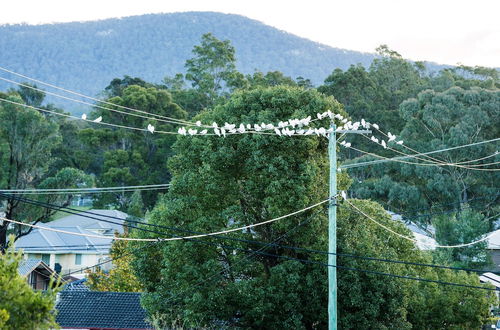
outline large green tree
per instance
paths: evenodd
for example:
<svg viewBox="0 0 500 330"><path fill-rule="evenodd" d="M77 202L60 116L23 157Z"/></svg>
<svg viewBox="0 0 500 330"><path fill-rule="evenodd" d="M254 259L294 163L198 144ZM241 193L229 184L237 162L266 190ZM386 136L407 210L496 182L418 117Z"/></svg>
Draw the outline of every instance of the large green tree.
<svg viewBox="0 0 500 330"><path fill-rule="evenodd" d="M151 133L149 131L131 130L119 128L104 128L97 126L91 128L87 128L80 131L80 137L86 144L89 151L92 155L88 170L96 175L98 186L120 186L168 183L170 175L166 167L166 161L172 154L170 146L176 140L173 134ZM104 122L118 123L122 125L144 129L150 124L154 126L156 131L177 131L177 126L154 118L153 115L181 119L186 119L187 113L174 103L169 92L165 90L152 87L144 87L137 85L127 85L128 80L122 83L115 81L108 90L108 94L115 90L118 94L107 98L107 102L117 105L107 105L97 109L89 116L93 118L102 117ZM104 194L97 199L95 205L103 207L111 205L125 211L131 199L131 193L118 192L113 194ZM155 202L158 191L143 192L144 207L151 207ZM117 106L137 109L152 114L148 115L130 111ZM111 111L107 107L121 112Z"/></svg>
<svg viewBox="0 0 500 330"><path fill-rule="evenodd" d="M407 210L420 209L420 213L429 214L430 208L435 212L453 209L459 211L466 204L488 217L498 213L499 179L498 171L487 171L491 166L478 167L477 165L498 161L500 156L494 156L498 143L487 143L464 149L458 149L432 155L437 160L448 163L459 163L494 155L482 161L462 164L458 166L424 166L396 163L388 163L361 168L350 173L357 178L354 191L359 196L365 198L374 198L388 203L395 209ZM500 119L500 91L474 87L470 90L454 87L441 93L430 90L419 93L417 97L403 102L400 107L400 112L405 124L400 136L405 141L405 145L421 152L448 148L493 139L499 135L498 123ZM432 215L418 217L417 222L430 223ZM403 152L415 153L413 151L399 148Z"/></svg>
<svg viewBox="0 0 500 330"><path fill-rule="evenodd" d="M221 240L217 238L205 238L209 244L191 241L164 242L142 251L133 262L136 273L146 292L142 301L151 317L164 322L163 326L179 324L188 327L298 328L323 328L327 326L327 268L314 262L326 262L326 256L274 246L266 247L257 244ZM203 232L211 232L259 222L295 211L325 198L328 194L327 183L328 168L325 138L310 136L288 138L270 135L246 135L231 135L225 138L205 136L179 137L174 147L176 154L169 162L173 176L171 189L148 216L149 223ZM400 279L389 279L379 275L339 269L339 324L346 329L363 327L404 329L423 322L408 314L425 312L411 306L414 301L422 309L437 308L435 300L424 301L422 296L436 298L448 291L436 285L426 286ZM234 94L227 103L200 114L196 119L209 123L213 121L237 123L272 122L311 115L328 109L343 113L335 99L323 96L314 90L281 86L272 88L259 88ZM429 261L411 242L394 236L372 223L344 203L339 214L339 252L421 262ZM230 234L234 237L319 250L327 250L326 209L318 208L279 222ZM343 258L338 263L343 266L413 276L425 275L435 279L445 276L450 280L478 284L477 277L465 275L455 276L450 271L442 272L423 271L416 267L355 259ZM483 291L455 290L448 302L457 306L464 301L457 298L464 294L472 318L468 321L452 312L440 317L441 322L467 327L480 325L488 311L490 299ZM412 235L402 224L393 222L383 209L373 202L353 201L355 205L394 230L406 235ZM349 181L345 174L339 174L339 188L346 189ZM240 250L267 252L271 255L245 253ZM286 258L306 259L307 263ZM139 236L149 236L145 233L134 232ZM326 120L317 124L328 125Z"/></svg>
<svg viewBox="0 0 500 330"><path fill-rule="evenodd" d="M0 107L0 152L1 167L0 176L0 185L5 189L53 188L69 188L91 184L90 178L81 171L71 168L59 168L54 165L55 159L53 152L61 142L61 136L59 132L57 123L35 110L11 103L1 102ZM27 205L16 199L24 195L2 196L2 208L7 218L32 223L49 220L56 211ZM51 203L62 206L68 206L73 196L71 195L41 195L34 198L40 201ZM5 248L7 243L8 222L0 221L0 248ZM32 229L19 225L15 225L13 231L15 238L28 234ZM12 92L1 97L12 102L23 104L22 100L18 93Z"/></svg>
<svg viewBox="0 0 500 330"><path fill-rule="evenodd" d="M327 194L325 176L327 165L326 151L327 139L314 137L286 138L277 136L244 134L224 137L180 137L175 146L176 155L170 160L170 168L173 174L172 186L167 195L150 214L149 221L163 225L184 227L191 230L207 232L258 222L285 214L322 200ZM273 257L260 256L246 260L246 255L222 246L208 246L191 242L177 242L163 245L160 251L151 249L137 260L138 275L148 293L144 303L151 314L162 313L187 321L190 326L215 324L218 320L245 327L289 327L312 326L319 318L313 305L305 302L306 293L323 298L324 289L318 282L323 269L310 265L298 265ZM237 93L224 105L217 106L214 110L202 113L196 118L204 122L260 123L265 122L276 122L290 118L300 118L330 109L339 113L340 107L337 102L314 91L288 87L277 87ZM324 241L323 230L326 219L324 213L310 211L274 225L258 227L235 235L269 242L284 236L280 243L319 248ZM220 272L223 276L219 276L193 291L184 292L193 284L207 279L207 275ZM269 252L296 257L296 252L272 248ZM311 227L294 228L307 218ZM306 278L310 285L295 285L300 278ZM239 247L258 250L259 246L248 246L238 243ZM276 311L275 304L286 304L286 308ZM288 276L289 282L284 281L283 274ZM271 296L273 303L265 300ZM169 300L175 295L175 303Z"/></svg>

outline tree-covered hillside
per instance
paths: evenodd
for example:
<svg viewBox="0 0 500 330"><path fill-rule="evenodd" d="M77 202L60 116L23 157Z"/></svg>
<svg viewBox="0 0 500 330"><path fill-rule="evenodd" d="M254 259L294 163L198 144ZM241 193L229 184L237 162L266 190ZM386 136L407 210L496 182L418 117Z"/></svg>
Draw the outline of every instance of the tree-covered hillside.
<svg viewBox="0 0 500 330"><path fill-rule="evenodd" d="M199 43L201 35L210 32L221 40L230 40L237 51L237 69L244 73L252 73L257 69L263 72L280 71L289 76L309 78L315 85L319 84L336 68L346 69L352 64L360 63L366 66L370 64L375 55L333 48L301 38L242 16L208 12L145 15L118 19L110 19L98 21L40 25L0 25L0 66L58 85L96 96L114 78L126 75L136 76L151 82L159 82L166 76L185 71L184 62L190 57L193 46ZM0 81L0 90L12 86ZM69 105L58 100L56 104Z"/></svg>

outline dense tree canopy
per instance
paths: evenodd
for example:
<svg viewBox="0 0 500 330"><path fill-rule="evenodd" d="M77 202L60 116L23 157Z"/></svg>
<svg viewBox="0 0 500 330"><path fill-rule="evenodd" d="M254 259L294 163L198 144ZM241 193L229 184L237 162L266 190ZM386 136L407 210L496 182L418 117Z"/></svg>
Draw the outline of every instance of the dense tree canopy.
<svg viewBox="0 0 500 330"><path fill-rule="evenodd" d="M258 222L286 214L324 199L327 193L325 177L327 162L325 154L327 140L310 137L294 139L262 135L235 135L224 139L200 137L178 139L175 148L176 154L169 163L173 176L171 189L150 215L150 221L159 225L175 226L206 232ZM188 320L193 327L200 321L208 324L222 320L244 326L256 325L267 326L283 324L292 327L316 323L315 308L304 301L306 291L321 297L325 289L315 284L322 270L312 266L294 267L295 263L285 262L275 257L260 256L246 260L245 254L227 248L186 242L162 245L161 251L152 251L140 257L137 268L139 277L150 294L144 301L150 312L172 313L174 317ZM287 118L302 117L329 109L340 111L338 103L313 91L298 88L276 87L234 94L227 104L216 107L214 111L201 113L197 119L209 122L273 122ZM290 220L253 229L236 236L270 242L281 237L281 244L318 248L324 240L320 234L326 220L324 215L311 211ZM183 292L193 284L206 279L206 274L223 273L196 290L196 294ZM295 297L280 314L272 312L278 302L284 303L288 296ZM312 282L307 286L295 286L295 281L305 276ZM310 228L293 229L301 222L309 218ZM296 255L273 247L270 252L285 255ZM281 274L289 274L291 283L280 283ZM276 298L275 302L263 304L263 298L270 295ZM170 301L171 295L177 295L175 305ZM285 310L294 311L294 318ZM275 285L288 291L283 293Z"/></svg>
<svg viewBox="0 0 500 330"><path fill-rule="evenodd" d="M87 144L88 150L94 150L89 169L96 175L98 186L121 186L165 183L169 181L170 175L166 167L166 161L172 153L170 147L176 138L172 135L166 134L153 134L147 131L103 128L100 126L80 130L81 139ZM111 109L123 112L114 112L104 108L96 108L92 115L92 118L102 117L105 122L118 122L123 125L145 129L148 124L154 125L157 131L175 131L176 126L162 121L161 117L184 119L188 116L185 111L172 101L171 96L166 90L136 85L125 86L127 81L137 82L137 80L125 79L125 83L118 82L108 89L110 93L115 90L119 95L111 95L106 101L122 107L129 107L157 115L159 119L149 119L142 114L110 105ZM115 194L103 194L95 204L100 206L113 205L119 209L126 211L131 198L131 193L119 192ZM156 199L157 192L144 192L144 202L146 207L151 207Z"/></svg>
<svg viewBox="0 0 500 330"><path fill-rule="evenodd" d="M180 324L186 327L201 327L324 328L327 323L327 305L326 268L313 262L326 262L326 256L276 246L264 247L255 244L208 238L206 242L185 241L158 243L155 247L147 249L133 261L136 272L146 291L143 302L152 319L163 320L164 325ZM180 137L174 147L176 154L171 160L172 188L149 215L148 220L151 224L185 228L193 231L208 232L255 223L289 213L325 198L327 194L327 173L326 138L304 137L296 139L262 135L237 135L224 138L210 137ZM339 323L342 329L365 327L402 329L424 324L418 317L425 313L417 308L435 310L437 301L446 291L446 304L465 304L464 309L455 309L458 313L468 308L471 318L465 318L452 311L434 318L433 323L441 328L449 324L465 327L478 326L484 321L492 298L481 291L448 288L354 271L339 270ZM272 121L303 116L330 108L337 112L343 111L335 101L316 92L295 87L275 87L235 93L226 104L202 113L196 118L204 121L251 122ZM339 252L419 262L430 262L411 242L393 236L343 203L339 216ZM318 208L279 222L231 234L235 237L319 250L327 250L327 222L325 209ZM339 264L343 266L403 275L422 276L433 279L447 277L450 281L478 284L478 277L444 271L435 271L406 266L355 259L341 258ZM356 205L386 225L406 235L412 234L400 224L393 222L381 207L372 202L354 201ZM350 180L342 173L338 184L341 189L347 188ZM307 260L303 262L286 258L295 258ZM268 255L251 253L265 251Z"/></svg>
<svg viewBox="0 0 500 330"><path fill-rule="evenodd" d="M25 189L37 187L42 188L69 188L81 185L89 185L91 181L90 177L78 169L66 167L62 168L53 165L56 159L52 153L62 143L58 123L43 115L38 111L15 104L3 102L0 105L0 120L2 124L0 128L0 184L7 189ZM3 195L0 200L5 200L5 216L10 219L21 219L27 222L35 223L48 220L56 211L27 205L20 202L17 198L23 195L9 196ZM73 195L49 195L37 196L38 200L64 206L69 205ZM0 249L5 248L7 243L7 234L8 222L0 221ZM18 93L12 92L4 96L6 100L23 105L23 100ZM31 230L21 226L16 226L13 232L17 238L30 232Z"/></svg>

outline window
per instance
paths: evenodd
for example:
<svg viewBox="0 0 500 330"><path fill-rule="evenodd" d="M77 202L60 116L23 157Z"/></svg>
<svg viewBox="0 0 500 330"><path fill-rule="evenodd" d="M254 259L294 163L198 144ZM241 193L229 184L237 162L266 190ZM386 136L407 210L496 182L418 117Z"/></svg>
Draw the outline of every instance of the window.
<svg viewBox="0 0 500 330"><path fill-rule="evenodd" d="M50 254L42 254L41 257L42 260L45 264L50 265Z"/></svg>
<svg viewBox="0 0 500 330"><path fill-rule="evenodd" d="M82 261L82 255L80 254L75 254L75 265L81 265Z"/></svg>

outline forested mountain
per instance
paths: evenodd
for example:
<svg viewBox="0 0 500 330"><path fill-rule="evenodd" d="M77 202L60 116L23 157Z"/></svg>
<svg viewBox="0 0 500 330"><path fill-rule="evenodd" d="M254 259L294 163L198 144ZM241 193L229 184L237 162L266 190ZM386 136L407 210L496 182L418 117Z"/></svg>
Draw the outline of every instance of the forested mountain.
<svg viewBox="0 0 500 330"><path fill-rule="evenodd" d="M146 15L97 21L39 25L0 25L0 66L58 85L96 96L114 78L126 75L136 76L151 82L159 82L166 76L185 71L184 64L190 57L194 45L198 44L202 35L209 32L221 40L230 40L236 50L237 68L241 73L252 73L257 69L263 72L280 71L288 76L309 78L314 84L319 84L336 68L347 69L350 65L360 63L368 67L375 55L334 48L301 38L242 16L208 12L183 13ZM12 87L1 81L0 90Z"/></svg>

